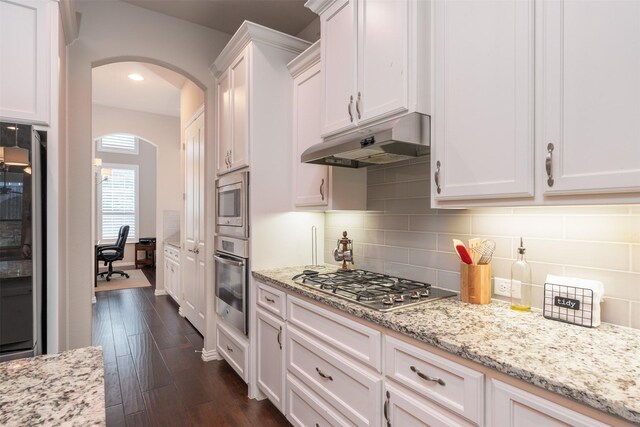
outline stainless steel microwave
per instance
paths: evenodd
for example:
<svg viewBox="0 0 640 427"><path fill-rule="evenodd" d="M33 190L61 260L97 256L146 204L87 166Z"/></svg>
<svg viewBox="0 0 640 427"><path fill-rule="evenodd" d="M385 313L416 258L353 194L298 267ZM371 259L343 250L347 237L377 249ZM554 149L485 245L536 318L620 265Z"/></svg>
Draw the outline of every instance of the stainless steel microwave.
<svg viewBox="0 0 640 427"><path fill-rule="evenodd" d="M216 180L215 190L216 194L216 233L219 235L240 238L249 238L248 202L249 204L249 171L228 174L221 177Z"/></svg>

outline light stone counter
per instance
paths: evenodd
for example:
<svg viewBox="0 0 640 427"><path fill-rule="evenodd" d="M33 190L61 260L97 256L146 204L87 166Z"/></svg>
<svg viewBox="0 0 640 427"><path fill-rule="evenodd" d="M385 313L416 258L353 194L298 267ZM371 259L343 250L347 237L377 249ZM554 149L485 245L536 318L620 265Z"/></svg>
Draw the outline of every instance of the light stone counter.
<svg viewBox="0 0 640 427"><path fill-rule="evenodd" d="M546 319L539 312L521 313L511 311L506 303L494 303L486 305L474 305L462 303L456 298L449 298L387 313L378 312L340 298L325 294L295 283L290 278L303 271L302 267L285 268L253 272L253 276L261 281L307 297L439 348L608 413L619 416L634 423L640 423L640 331L606 324L594 329L566 324Z"/></svg>
<svg viewBox="0 0 640 427"><path fill-rule="evenodd" d="M37 425L56 426L106 426L105 414L104 373L102 351L101 347L87 347L56 354L40 356L0 363L0 426L33 426Z"/></svg>

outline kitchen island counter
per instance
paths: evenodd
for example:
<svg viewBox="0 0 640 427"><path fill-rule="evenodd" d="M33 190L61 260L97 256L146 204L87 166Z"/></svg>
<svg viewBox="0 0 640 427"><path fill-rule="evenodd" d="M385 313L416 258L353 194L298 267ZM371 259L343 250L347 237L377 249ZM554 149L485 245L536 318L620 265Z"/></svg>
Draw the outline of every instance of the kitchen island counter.
<svg viewBox="0 0 640 427"><path fill-rule="evenodd" d="M302 271L303 267L288 267L254 272L252 276L263 282L309 298L464 358L478 363L610 414L618 416L634 423L640 423L640 330L605 324L593 329L567 324L545 319L540 312L521 313L510 310L508 304L499 302L485 305L464 304L456 298L437 300L416 306L386 313L375 311L335 296L329 295L296 283L291 278Z"/></svg>
<svg viewBox="0 0 640 427"><path fill-rule="evenodd" d="M56 354L39 356L0 363L0 425L7 426L55 425L76 426L105 426L105 416L104 373L102 351L101 347L86 347Z"/></svg>

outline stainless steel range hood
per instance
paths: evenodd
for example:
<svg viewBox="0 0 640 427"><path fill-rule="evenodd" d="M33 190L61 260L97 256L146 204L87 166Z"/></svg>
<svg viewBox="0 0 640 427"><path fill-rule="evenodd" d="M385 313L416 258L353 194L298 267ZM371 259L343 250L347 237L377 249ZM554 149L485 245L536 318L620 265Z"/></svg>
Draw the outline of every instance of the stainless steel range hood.
<svg viewBox="0 0 640 427"><path fill-rule="evenodd" d="M359 168L379 164L391 163L429 154L430 150L430 116L418 113L412 113L402 117L333 138L328 138L323 142L312 146L302 153L301 158L302 163L309 163L352 168Z"/></svg>

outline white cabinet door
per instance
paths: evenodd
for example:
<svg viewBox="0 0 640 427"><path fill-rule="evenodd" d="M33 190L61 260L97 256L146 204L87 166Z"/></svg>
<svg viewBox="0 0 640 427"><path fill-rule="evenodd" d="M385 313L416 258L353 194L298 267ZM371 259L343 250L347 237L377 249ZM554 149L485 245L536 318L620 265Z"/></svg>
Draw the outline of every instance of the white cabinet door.
<svg viewBox="0 0 640 427"><path fill-rule="evenodd" d="M385 419L386 425L408 427L450 427L467 426L469 427L477 425L459 418L436 405L391 385L387 381L385 395L385 400L383 412Z"/></svg>
<svg viewBox="0 0 640 427"><path fill-rule="evenodd" d="M164 265L164 286L165 290L169 295L173 295L172 286L173 286L172 281L172 274L169 260L165 258ZM166 250L165 252L165 257L166 255Z"/></svg>
<svg viewBox="0 0 640 427"><path fill-rule="evenodd" d="M408 84L409 72L408 54L410 29L408 11L408 0L369 0L359 2L358 25L358 89L355 98L356 117L360 125L380 117L408 111Z"/></svg>
<svg viewBox="0 0 640 427"><path fill-rule="evenodd" d="M338 0L326 11L321 14L322 52L323 97L322 106L322 132L323 136L347 129L355 126L355 106L357 50L357 0Z"/></svg>
<svg viewBox="0 0 640 427"><path fill-rule="evenodd" d="M260 309L256 310L257 322L257 355L258 363L257 380L259 388L264 392L271 401L281 412L285 412L284 396L285 398L285 383L286 377L285 362L283 346L285 342L285 323Z"/></svg>
<svg viewBox="0 0 640 427"><path fill-rule="evenodd" d="M232 116L232 129L230 165L229 170L235 170L249 165L249 75L250 47L247 47L236 59L230 67L232 102L231 112Z"/></svg>
<svg viewBox="0 0 640 427"><path fill-rule="evenodd" d="M0 0L0 71L0 120L5 121L15 120L48 124L50 119L51 42L50 8L58 6L54 2L42 0L26 0L16 1Z"/></svg>
<svg viewBox="0 0 640 427"><path fill-rule="evenodd" d="M576 427L605 427L605 424L544 399L492 378L490 385L489 418L487 425L491 426L512 427L565 427L569 425Z"/></svg>
<svg viewBox="0 0 640 427"><path fill-rule="evenodd" d="M542 90L542 136L539 142L539 167L544 169L550 144L554 145L549 157L553 186L545 171L543 187L545 195L564 194L584 194L640 191L640 74L640 2L595 0L586 2L554 0L539 2L541 20L538 28L542 45L542 75L538 83Z"/></svg>
<svg viewBox="0 0 640 427"><path fill-rule="evenodd" d="M194 122L185 129L185 238L183 247L186 249L181 266L183 273L183 310L186 317L200 332L204 334L205 320L205 259L204 194L204 114L201 114Z"/></svg>
<svg viewBox="0 0 640 427"><path fill-rule="evenodd" d="M329 171L327 166L301 163L300 156L309 147L323 141L320 136L321 96L321 72L319 63L294 78L293 116L294 168L296 175L294 181L294 206L324 206L328 205Z"/></svg>
<svg viewBox="0 0 640 427"><path fill-rule="evenodd" d="M452 200L521 197L533 196L533 129L534 109L533 86L534 59L533 40L533 0L441 0L435 2L435 73L434 94L435 104L432 149L433 194L436 200Z"/></svg>
<svg viewBox="0 0 640 427"><path fill-rule="evenodd" d="M231 122L231 102L230 79L230 74L227 69L217 80L217 89L216 136L217 174L223 174L230 166L231 134L232 123Z"/></svg>

